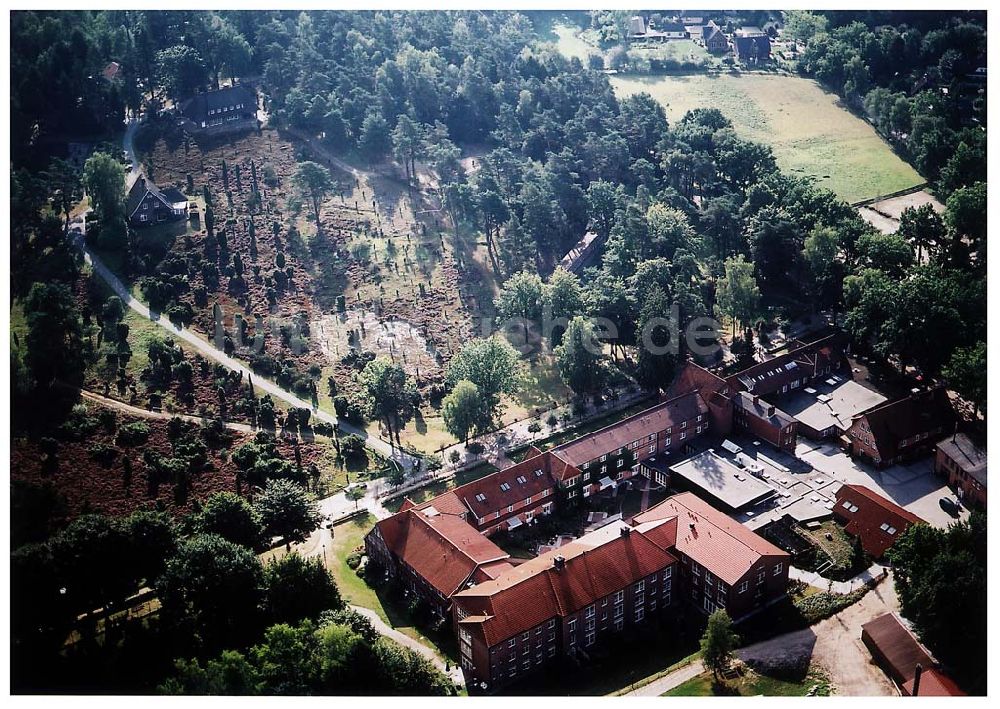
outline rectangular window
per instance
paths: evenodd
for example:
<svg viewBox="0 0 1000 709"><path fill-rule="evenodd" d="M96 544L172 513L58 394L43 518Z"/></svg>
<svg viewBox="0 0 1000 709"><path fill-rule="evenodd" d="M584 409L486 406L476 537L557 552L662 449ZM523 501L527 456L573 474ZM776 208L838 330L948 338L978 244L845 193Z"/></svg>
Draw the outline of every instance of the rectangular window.
<svg viewBox="0 0 1000 709"><path fill-rule="evenodd" d="M595 640L595 632L590 632L586 634L586 646L590 646L594 644Z"/></svg>
<svg viewBox="0 0 1000 709"><path fill-rule="evenodd" d="M508 642L508 647L510 648L514 648L516 644L516 638L510 638Z"/></svg>
<svg viewBox="0 0 1000 709"><path fill-rule="evenodd" d="M664 581L662 588L662 593L666 596L671 591L672 587L672 580Z"/></svg>
<svg viewBox="0 0 1000 709"><path fill-rule="evenodd" d="M777 576L781 574L783 569L783 563L777 563L774 567L773 575Z"/></svg>
<svg viewBox="0 0 1000 709"><path fill-rule="evenodd" d="M514 507L512 506L514 505L509 505L507 508L507 512L509 513L513 512Z"/></svg>
<svg viewBox="0 0 1000 709"><path fill-rule="evenodd" d="M621 631L623 628L623 618L619 618L615 620L614 627L616 631Z"/></svg>
<svg viewBox="0 0 1000 709"><path fill-rule="evenodd" d="M624 590L620 590L615 593L614 602L618 604L622 603L624 599Z"/></svg>
<svg viewBox="0 0 1000 709"><path fill-rule="evenodd" d="M669 437L665 439L664 445L665 451L671 444L671 437L670 439Z"/></svg>
<svg viewBox="0 0 1000 709"><path fill-rule="evenodd" d="M651 453L655 453L655 449L656 449L655 443L649 446L648 452Z"/></svg>
<svg viewBox="0 0 1000 709"><path fill-rule="evenodd" d="M555 646L550 646L547 651L548 657L554 657L556 653L556 649Z"/></svg>
<svg viewBox="0 0 1000 709"><path fill-rule="evenodd" d="M576 622L576 618L571 618L567 623L567 627L568 631L571 635L575 633Z"/></svg>
<svg viewBox="0 0 1000 709"><path fill-rule="evenodd" d="M586 609L586 618L589 619L594 618L596 614L596 606L593 604Z"/></svg>
<svg viewBox="0 0 1000 709"><path fill-rule="evenodd" d="M522 642L527 642L529 639L529 634L530 633L526 632L522 634L521 638Z"/></svg>
<svg viewBox="0 0 1000 709"><path fill-rule="evenodd" d="M681 440L685 440L686 438L686 432L681 431L679 438Z"/></svg>
<svg viewBox="0 0 1000 709"><path fill-rule="evenodd" d="M645 581L644 579L639 581L634 584L634 590L637 592L641 592L644 590L645 586Z"/></svg>
<svg viewBox="0 0 1000 709"><path fill-rule="evenodd" d="M635 609L635 621L640 622L644 619L644 615L645 611L644 608L640 607Z"/></svg>
<svg viewBox="0 0 1000 709"><path fill-rule="evenodd" d="M663 572L663 579L666 580L672 578L672 573L673 567L671 566L672 567L667 567Z"/></svg>

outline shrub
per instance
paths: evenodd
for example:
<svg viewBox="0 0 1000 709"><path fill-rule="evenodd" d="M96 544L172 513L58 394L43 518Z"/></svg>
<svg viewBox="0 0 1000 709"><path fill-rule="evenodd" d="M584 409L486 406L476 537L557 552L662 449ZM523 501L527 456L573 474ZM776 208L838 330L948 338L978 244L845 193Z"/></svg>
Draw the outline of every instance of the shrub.
<svg viewBox="0 0 1000 709"><path fill-rule="evenodd" d="M449 455L449 461L453 464L458 463L461 457L457 449L452 449Z"/></svg>
<svg viewBox="0 0 1000 709"><path fill-rule="evenodd" d="M541 423L537 421L533 421L528 425L527 430L531 433L538 433L541 431L542 427Z"/></svg>
<svg viewBox="0 0 1000 709"><path fill-rule="evenodd" d="M357 570L361 562L362 557L364 553L362 549L356 549L349 554L346 559L346 565L353 570Z"/></svg>
<svg viewBox="0 0 1000 709"><path fill-rule="evenodd" d="M118 453L118 449L103 443L96 443L91 445L88 452L92 459L96 461L103 466L108 467L113 463Z"/></svg>
<svg viewBox="0 0 1000 709"><path fill-rule="evenodd" d="M116 444L124 446L135 446L144 443L148 440L150 433L149 426L143 422L134 422L120 426L116 438Z"/></svg>

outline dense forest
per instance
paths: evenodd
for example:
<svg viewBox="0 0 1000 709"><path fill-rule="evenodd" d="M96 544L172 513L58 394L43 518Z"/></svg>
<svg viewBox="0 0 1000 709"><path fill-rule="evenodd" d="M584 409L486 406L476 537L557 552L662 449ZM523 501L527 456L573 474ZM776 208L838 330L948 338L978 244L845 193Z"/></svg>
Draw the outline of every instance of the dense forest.
<svg viewBox="0 0 1000 709"><path fill-rule="evenodd" d="M99 332L114 333L121 317L83 307L73 291L81 265L66 238L70 211L84 189L97 199L97 237L108 247L128 252L132 241L112 194L102 203L101 188L125 179L120 163L107 156L77 174L61 159L60 146L78 136L112 143L127 111L155 113L196 92L239 77L260 84L270 124L306 133L339 154L374 163L391 158L415 190L428 172L454 225L481 235L500 288L495 307L500 318L538 318L544 310L566 322L543 343L555 352L563 379L577 395L596 394L618 366L651 390L668 386L685 354L653 354L634 347L647 324L676 306L680 327L705 314L732 326L730 347L742 363L781 313L840 312L857 348L942 378L977 408L985 411L986 259L985 130L961 121L956 92L912 91L914 80L936 87L977 67L985 33L977 21L939 17L900 24L894 16L796 15L787 29L805 43L802 70L838 91L911 159L947 203L941 216L928 207L904 212L898 234L877 233L849 205L805 179L781 173L769 148L740 138L719 110L696 110L670 126L661 105L644 93L619 101L604 75L540 42L530 19L513 12L80 11L12 14L12 297L23 305L28 335L10 343L16 426L39 432L70 415L60 385L79 383ZM220 539L202 510L179 524L144 514L121 521L85 515L47 540L14 551L17 687L35 689L77 615L152 585L164 603L161 624L101 646L84 643L57 663L56 672L65 689L194 692L447 692L446 681L418 659L383 642L347 612L324 568L260 566L253 542ZM455 357L447 377L446 417L458 439L494 425L504 383L488 391L476 359L499 356L477 339ZM190 313L189 262L145 263L160 279L146 282L164 312ZM588 228L606 241L598 264L577 277L554 266ZM420 396L400 378L387 401L376 398L359 417L395 419ZM166 475L197 457L203 443L190 440L163 463ZM382 364L365 370L373 391L397 373ZM242 527L260 525L259 512L229 501ZM617 337L596 334L586 317L613 322ZM584 346L594 337L609 337L611 358ZM54 580L86 583L53 596ZM106 81L102 72L111 61L120 64L120 77ZM325 598L299 599L317 585L330 589ZM243 270L228 262L217 270L235 279ZM130 561L109 565L110 544ZM319 195L332 194L327 176L318 173ZM475 170L460 159L475 148ZM166 371L180 364L164 354ZM79 571L93 561L101 573ZM972 111L985 124L983 107Z"/></svg>

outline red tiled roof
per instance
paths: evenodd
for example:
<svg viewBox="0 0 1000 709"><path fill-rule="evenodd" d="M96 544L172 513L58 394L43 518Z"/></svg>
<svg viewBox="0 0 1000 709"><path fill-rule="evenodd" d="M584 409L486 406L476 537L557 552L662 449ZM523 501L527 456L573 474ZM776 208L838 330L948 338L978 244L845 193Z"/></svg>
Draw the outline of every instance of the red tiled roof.
<svg viewBox="0 0 1000 709"><path fill-rule="evenodd" d="M611 526L539 556L515 567L496 578L456 594L456 601L471 614L479 613L488 617L470 622L481 623L487 644L491 646L505 639L535 627L549 618L571 614L674 563L676 558L635 529L622 534L619 526ZM561 570L555 570L554 563L557 556L562 556L566 563Z"/></svg>
<svg viewBox="0 0 1000 709"><path fill-rule="evenodd" d="M454 500L458 500L460 504L478 518L520 503L529 497L537 496L545 489L555 488L556 483L550 471L553 462L551 454L545 453L525 460L508 468L496 472L456 488L445 494L451 498L446 504L450 512L454 505ZM428 502L444 513L438 505L439 496Z"/></svg>
<svg viewBox="0 0 1000 709"><path fill-rule="evenodd" d="M697 390L707 399L718 394L724 390L728 393L729 385L726 380L696 364L689 361L671 384L667 395L671 397Z"/></svg>
<svg viewBox="0 0 1000 709"><path fill-rule="evenodd" d="M920 683L918 689L918 696L967 696L952 679L934 667L925 668L921 675ZM903 684L903 695L908 696L913 696L914 677Z"/></svg>
<svg viewBox="0 0 1000 709"><path fill-rule="evenodd" d="M456 493L454 489L446 492L416 506L417 509L426 509L433 506L439 513L449 515L464 517L469 514L469 510Z"/></svg>
<svg viewBox="0 0 1000 709"><path fill-rule="evenodd" d="M883 460L889 460L896 457L900 449L900 442L922 433L930 433L951 423L954 419L954 411L944 388L939 388L931 391L880 404L860 414L858 418L864 418L867 422L880 456Z"/></svg>
<svg viewBox="0 0 1000 709"><path fill-rule="evenodd" d="M787 553L691 493L682 493L671 497L647 511L635 516L633 523L638 525L660 519L676 518L676 550L694 560L730 585L738 581L764 556L779 556L790 557Z"/></svg>
<svg viewBox="0 0 1000 709"><path fill-rule="evenodd" d="M553 449L552 453L569 464L578 467L585 463L610 453L637 440L644 440L650 435L658 433L669 427L708 412L708 408L697 392L689 392L663 402L621 421Z"/></svg>
<svg viewBox="0 0 1000 709"><path fill-rule="evenodd" d="M443 514L428 516L425 510L410 509L378 522L377 526L388 548L446 598L458 590L479 566L507 558L508 554L459 517Z"/></svg>
<svg viewBox="0 0 1000 709"><path fill-rule="evenodd" d="M877 558L882 556L910 525L925 522L921 518L910 512L865 486L853 484L845 484L840 487L836 494L835 516L846 522L845 529L849 534L860 537L862 546L868 553ZM843 502L850 502L859 508L854 513L843 507ZM897 530L893 535L881 528L884 523Z"/></svg>

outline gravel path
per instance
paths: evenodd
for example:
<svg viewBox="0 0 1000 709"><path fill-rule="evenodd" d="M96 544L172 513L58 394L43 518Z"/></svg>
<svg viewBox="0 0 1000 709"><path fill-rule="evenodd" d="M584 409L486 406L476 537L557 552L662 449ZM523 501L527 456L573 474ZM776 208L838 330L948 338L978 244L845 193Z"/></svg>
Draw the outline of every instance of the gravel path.
<svg viewBox="0 0 1000 709"><path fill-rule="evenodd" d="M872 662L870 653L861 642L861 626L876 617L900 609L892 582L882 582L860 601L828 619L805 629L786 634L741 649L737 653L742 660L767 666L786 666L807 661L819 666L827 673L836 694L846 696L894 696L898 694L887 676Z"/></svg>

